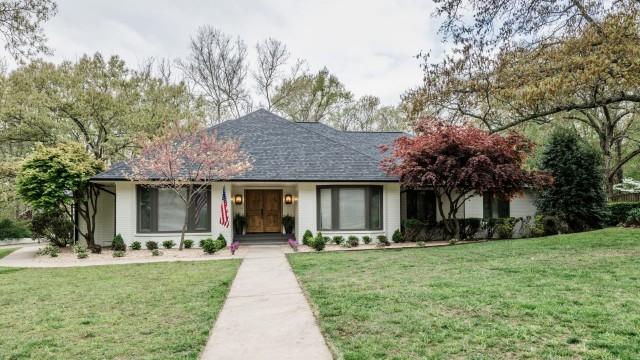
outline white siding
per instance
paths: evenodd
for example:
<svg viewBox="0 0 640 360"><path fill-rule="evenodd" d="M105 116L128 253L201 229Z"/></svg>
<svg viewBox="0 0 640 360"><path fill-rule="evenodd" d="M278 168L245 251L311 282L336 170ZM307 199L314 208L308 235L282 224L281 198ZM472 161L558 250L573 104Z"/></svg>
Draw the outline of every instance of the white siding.
<svg viewBox="0 0 640 360"><path fill-rule="evenodd" d="M479 195L476 195L467 200L465 204L465 218L483 218L483 197Z"/></svg>
<svg viewBox="0 0 640 360"><path fill-rule="evenodd" d="M521 217L534 216L537 211L535 204L535 194L530 191L526 191L522 194L518 195L511 200L510 207L510 213L511 217Z"/></svg>
<svg viewBox="0 0 640 360"><path fill-rule="evenodd" d="M297 239L301 240L306 229L310 230L315 234L317 230L316 205L316 184L310 183L298 183L298 202L296 220L297 225L296 234Z"/></svg>
<svg viewBox="0 0 640 360"><path fill-rule="evenodd" d="M94 235L96 245L106 246L110 245L114 235L114 224L115 216L114 218L115 197L114 195L105 191L101 191L98 197L95 221L96 222ZM85 223L80 216L78 223L83 232L86 228ZM86 244L85 240L80 234L78 240L82 244ZM116 189L107 189L110 191L114 191Z"/></svg>

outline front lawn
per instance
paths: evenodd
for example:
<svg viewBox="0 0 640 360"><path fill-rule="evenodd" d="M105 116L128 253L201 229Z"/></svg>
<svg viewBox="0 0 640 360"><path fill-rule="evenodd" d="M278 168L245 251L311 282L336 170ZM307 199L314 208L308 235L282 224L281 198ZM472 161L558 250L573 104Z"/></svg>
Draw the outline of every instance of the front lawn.
<svg viewBox="0 0 640 360"><path fill-rule="evenodd" d="M612 228L593 232L536 239L503 241L437 248L309 254L292 254L288 259L311 301L326 339L337 355L349 359L390 358L394 359L449 358L492 359L533 358L640 359L640 230Z"/></svg>
<svg viewBox="0 0 640 360"><path fill-rule="evenodd" d="M221 307L240 263L235 260L186 262L46 269L0 269L0 357L4 359L105 359L109 358L124 359L138 358L155 359L196 359L207 340L208 334Z"/></svg>
<svg viewBox="0 0 640 360"><path fill-rule="evenodd" d="M8 255L14 251L18 249L19 248L0 248L0 259Z"/></svg>

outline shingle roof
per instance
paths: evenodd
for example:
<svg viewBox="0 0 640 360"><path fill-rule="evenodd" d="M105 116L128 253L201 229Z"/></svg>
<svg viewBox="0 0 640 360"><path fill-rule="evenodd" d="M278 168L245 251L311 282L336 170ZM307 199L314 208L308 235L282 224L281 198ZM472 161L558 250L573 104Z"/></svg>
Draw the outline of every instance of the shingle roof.
<svg viewBox="0 0 640 360"><path fill-rule="evenodd" d="M322 124L293 122L262 109L234 120L226 121L209 129L216 132L219 137L239 139L242 149L253 158L253 166L251 170L230 180L237 181L396 181L396 179L385 174L379 167L380 154L378 148L379 144L390 144L404 133L364 132L343 132ZM93 180L124 180L129 169L125 161L114 165L108 170L95 176Z"/></svg>

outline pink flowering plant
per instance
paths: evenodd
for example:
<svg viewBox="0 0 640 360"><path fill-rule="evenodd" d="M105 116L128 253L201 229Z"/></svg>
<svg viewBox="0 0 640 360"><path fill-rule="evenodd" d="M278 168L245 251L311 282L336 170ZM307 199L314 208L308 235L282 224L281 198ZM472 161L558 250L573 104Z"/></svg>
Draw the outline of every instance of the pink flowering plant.
<svg viewBox="0 0 640 360"><path fill-rule="evenodd" d="M299 251L298 250L298 243L296 239L292 238L289 238L291 239L288 239L288 243L295 252Z"/></svg>
<svg viewBox="0 0 640 360"><path fill-rule="evenodd" d="M163 134L142 142L139 156L129 162L130 170L128 177L131 181L138 182L150 186L167 188L173 190L184 203L187 209L202 201L201 197L206 195L206 191L214 182L226 180L233 176L239 175L251 169L252 165L249 156L241 150L239 141L231 139L220 139L214 131L200 129L196 126L180 124L176 122ZM188 225L188 212L186 212L181 233L179 249L183 249L185 233Z"/></svg>
<svg viewBox="0 0 640 360"><path fill-rule="evenodd" d="M229 247L230 250L232 255L236 254L235 253L238 249L240 245L241 244L237 241L234 241Z"/></svg>

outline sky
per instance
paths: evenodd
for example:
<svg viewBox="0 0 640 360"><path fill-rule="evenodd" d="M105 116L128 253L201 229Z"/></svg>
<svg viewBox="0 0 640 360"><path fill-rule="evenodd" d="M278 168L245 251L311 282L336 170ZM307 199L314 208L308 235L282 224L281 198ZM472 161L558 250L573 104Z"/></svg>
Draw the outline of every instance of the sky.
<svg viewBox="0 0 640 360"><path fill-rule="evenodd" d="M325 66L333 73L357 96L368 95L379 96L385 105L397 105L402 93L421 82L420 62L414 57L421 51L430 51L437 56L443 49L441 38L437 33L438 24L432 16L433 4L428 0L343 0L311 1L289 0L186 1L128 0L89 1L85 0L58 0L58 14L43 27L55 52L49 61L76 60L84 54L92 54L98 51L104 55L119 54L131 67L136 67L149 57L178 59L187 55L189 39L201 25L211 25L230 35L241 37L248 44L250 61L255 61L255 43L268 37L279 39L286 44L293 58L305 58L313 71Z"/></svg>

